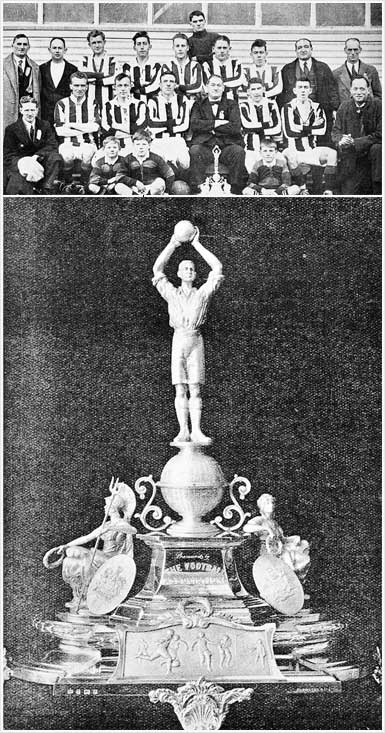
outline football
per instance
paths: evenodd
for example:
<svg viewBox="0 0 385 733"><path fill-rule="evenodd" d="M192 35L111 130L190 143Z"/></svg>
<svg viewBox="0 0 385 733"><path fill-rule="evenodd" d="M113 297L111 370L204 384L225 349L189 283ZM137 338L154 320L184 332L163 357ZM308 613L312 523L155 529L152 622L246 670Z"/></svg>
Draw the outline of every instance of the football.
<svg viewBox="0 0 385 733"><path fill-rule="evenodd" d="M182 220L177 223L174 228L174 235L179 242L190 242L194 237L196 233L196 228L191 222L186 220Z"/></svg>

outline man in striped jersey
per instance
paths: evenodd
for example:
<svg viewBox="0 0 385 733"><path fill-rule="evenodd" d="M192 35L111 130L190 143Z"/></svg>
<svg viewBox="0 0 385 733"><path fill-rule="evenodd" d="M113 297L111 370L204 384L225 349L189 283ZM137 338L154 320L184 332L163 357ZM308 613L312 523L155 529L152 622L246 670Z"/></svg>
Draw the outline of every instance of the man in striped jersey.
<svg viewBox="0 0 385 733"><path fill-rule="evenodd" d="M64 170L66 181L70 180L75 161L79 160L81 164L82 178L84 183L88 183L88 178L91 167L91 160L97 149L96 142L96 134L99 130L99 117L93 100L87 96L87 78L85 74L79 71L72 74L70 82L71 95L57 102L54 113L55 130L57 135L62 141L59 147L59 152L64 162Z"/></svg>
<svg viewBox="0 0 385 733"><path fill-rule="evenodd" d="M237 60L230 57L231 48L230 39L224 35L220 35L215 42L213 49L213 58L203 63L203 75L205 85L212 75L220 76L224 84L227 99L234 100L238 100L238 93L246 84L242 69L241 63Z"/></svg>
<svg viewBox="0 0 385 733"><path fill-rule="evenodd" d="M253 78L249 80L248 89L248 101L240 101L240 112L242 128L245 134L246 153L245 160L245 164L249 174L253 166L259 156L260 144L260 139L267 136L276 140L280 138L281 134L281 120L278 108L275 101L266 99L264 92L265 88L263 82L257 78Z"/></svg>
<svg viewBox="0 0 385 733"><path fill-rule="evenodd" d="M87 38L88 44L92 52L90 55L84 56L79 66L79 70L83 71L87 76L89 84L88 91L88 96L94 103L95 101L100 113L103 106L113 95L113 87L115 76L121 70L121 66L117 59L113 56L108 54L105 49L105 35L103 31L97 30L93 30L88 33Z"/></svg>
<svg viewBox="0 0 385 733"><path fill-rule="evenodd" d="M325 112L319 103L309 99L312 90L309 78L297 79L293 90L295 97L292 101L284 105L282 112L282 124L284 139L287 146L283 152L287 158L290 170L297 168L298 164L304 163L311 166L313 182L312 194L318 194L331 195L335 184L337 159L336 150L326 146L317 146L317 138L325 135L327 123Z"/></svg>
<svg viewBox="0 0 385 733"><path fill-rule="evenodd" d="M160 76L160 91L156 96L148 101L148 124L154 138L151 148L152 152L162 156L166 161L183 170L188 170L190 163L190 157L184 136L189 129L190 111L190 106L186 96L176 93L177 80L174 74L166 69Z"/></svg>
<svg viewBox="0 0 385 733"><path fill-rule="evenodd" d="M174 73L178 84L177 89L178 92L186 95L192 105L198 95L203 89L201 65L196 61L190 59L188 53L189 49L187 36L182 33L176 33L173 38L173 42L174 58L171 59L163 66Z"/></svg>
<svg viewBox="0 0 385 733"><path fill-rule="evenodd" d="M267 45L265 40L261 39L257 39L252 43L250 55L252 60L252 64L244 68L244 75L248 83L252 79L258 79L263 83L265 91L265 97L269 99L275 99L277 95L282 92L282 79L280 71L276 65L270 65L267 61Z"/></svg>
<svg viewBox="0 0 385 733"><path fill-rule="evenodd" d="M134 99L131 95L131 81L130 76L126 73L122 72L116 76L114 86L115 96L104 105L102 112L102 124L103 136L113 136L119 139L121 150L121 155L128 155L132 150L132 135L139 129L145 127L147 111L145 103Z"/></svg>
<svg viewBox="0 0 385 733"><path fill-rule="evenodd" d="M132 85L132 93L135 98L145 102L159 91L159 87L161 68L160 62L153 62L150 58L151 43L149 35L146 31L139 31L133 37L133 42L136 55L136 60L130 63L126 61L123 65L123 71L130 74Z"/></svg>

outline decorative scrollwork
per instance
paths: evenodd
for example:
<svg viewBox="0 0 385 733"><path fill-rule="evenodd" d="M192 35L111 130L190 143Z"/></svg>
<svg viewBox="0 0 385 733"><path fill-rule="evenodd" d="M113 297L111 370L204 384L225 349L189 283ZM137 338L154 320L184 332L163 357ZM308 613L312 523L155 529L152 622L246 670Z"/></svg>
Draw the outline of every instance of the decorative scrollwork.
<svg viewBox="0 0 385 733"><path fill-rule="evenodd" d="M213 611L208 598L199 598L195 599L183 599L178 605L176 609L176 614L178 614L183 626L187 628L192 628L197 627L206 628L209 624L209 618L212 614Z"/></svg>
<svg viewBox="0 0 385 733"><path fill-rule="evenodd" d="M184 730L190 731L209 730L219 730L232 703L250 699L252 692L252 688L236 688L226 691L219 685L209 682L203 677L195 681L191 681L174 691L168 688L161 688L149 692L150 702L167 702L171 704Z"/></svg>
<svg viewBox="0 0 385 733"><path fill-rule="evenodd" d="M237 499L235 496L235 489L238 489L240 500L243 500L245 496L249 493L251 486L250 482L247 478L238 476L236 473L229 487L230 493L230 497L233 502L224 508L223 517L218 516L210 522L216 525L222 530L224 534L236 534L236 532L243 524L247 518L251 516L251 512L244 512ZM223 524L223 519L231 521L236 513L239 518L237 522L229 527Z"/></svg>
<svg viewBox="0 0 385 733"><path fill-rule="evenodd" d="M147 491L148 484L152 487L152 493L141 513L136 513L134 518L139 518L145 528L153 532L161 532L176 521L167 516L163 517L163 513L161 508L153 503L157 489L157 486L153 479L152 475L148 476L139 478L135 483L135 490L139 495L141 499L144 499ZM152 519L159 521L163 519L163 524L156 526L151 526L147 521L147 515L151 515Z"/></svg>

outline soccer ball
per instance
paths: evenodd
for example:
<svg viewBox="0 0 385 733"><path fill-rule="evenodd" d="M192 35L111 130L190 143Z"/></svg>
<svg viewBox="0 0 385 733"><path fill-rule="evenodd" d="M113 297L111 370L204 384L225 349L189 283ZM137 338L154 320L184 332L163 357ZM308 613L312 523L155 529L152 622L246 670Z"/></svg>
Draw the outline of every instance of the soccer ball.
<svg viewBox="0 0 385 733"><path fill-rule="evenodd" d="M171 194L174 195L182 196L186 196L190 194L190 186L185 182L181 180L176 180L172 185L171 190Z"/></svg>
<svg viewBox="0 0 385 733"><path fill-rule="evenodd" d="M191 222L186 220L182 220L175 225L174 230L174 235L178 241L182 243L185 242L190 242L194 237L196 233L196 228Z"/></svg>

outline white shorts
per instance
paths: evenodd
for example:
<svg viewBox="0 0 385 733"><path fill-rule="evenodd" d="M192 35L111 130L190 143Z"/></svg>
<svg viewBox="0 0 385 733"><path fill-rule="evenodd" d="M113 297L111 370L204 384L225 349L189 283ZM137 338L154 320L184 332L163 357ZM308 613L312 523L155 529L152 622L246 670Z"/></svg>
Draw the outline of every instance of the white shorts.
<svg viewBox="0 0 385 733"><path fill-rule="evenodd" d="M204 384L205 380L205 362L203 338L200 332L196 330L175 329L173 338L172 345L171 367L172 384Z"/></svg>
<svg viewBox="0 0 385 733"><path fill-rule="evenodd" d="M287 154L289 165L293 165L292 159L296 161L296 163L306 163L310 165L335 166L337 165L337 151L326 146L322 146L314 148L305 151L301 151L285 149L284 154Z"/></svg>

